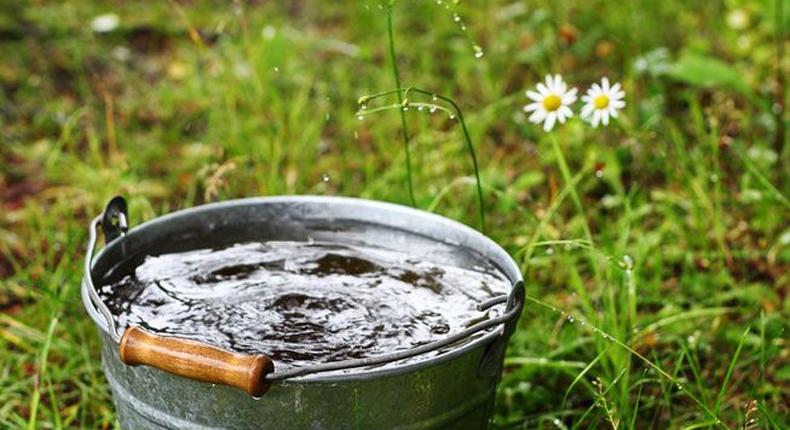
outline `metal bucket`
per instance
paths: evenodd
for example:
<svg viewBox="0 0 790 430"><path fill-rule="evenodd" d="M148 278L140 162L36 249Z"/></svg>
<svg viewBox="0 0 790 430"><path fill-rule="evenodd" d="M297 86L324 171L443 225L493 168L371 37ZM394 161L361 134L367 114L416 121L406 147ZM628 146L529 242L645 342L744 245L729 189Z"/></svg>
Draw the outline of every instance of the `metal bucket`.
<svg viewBox="0 0 790 430"><path fill-rule="evenodd" d="M104 212L92 221L81 294L88 313L97 325L102 341L103 366L112 390L119 423L123 429L179 429L194 428L275 429L479 429L487 427L507 343L523 306L523 284L518 266L502 248L473 229L440 216L393 204L348 198L304 196L239 199L180 211L148 221L126 232L126 201L115 197ZM429 249L470 267L483 262L494 264L513 285L510 294L481 304L480 309L491 308L496 317L478 323L454 335L414 349L376 357L315 365L278 372L275 363L244 374L267 393L256 398L248 393L263 393L215 375L195 378L188 372L173 371L172 364L180 360L196 366L189 354L174 354L166 348L151 349L151 361L129 360L122 348L129 331L119 334L112 315L97 294L93 283L102 284L124 263L148 255L254 240L284 240L301 241L309 240L375 244L406 252ZM98 227L103 228L107 245L93 257ZM224 358L235 354L200 344ZM214 367L226 367L221 358Z"/></svg>

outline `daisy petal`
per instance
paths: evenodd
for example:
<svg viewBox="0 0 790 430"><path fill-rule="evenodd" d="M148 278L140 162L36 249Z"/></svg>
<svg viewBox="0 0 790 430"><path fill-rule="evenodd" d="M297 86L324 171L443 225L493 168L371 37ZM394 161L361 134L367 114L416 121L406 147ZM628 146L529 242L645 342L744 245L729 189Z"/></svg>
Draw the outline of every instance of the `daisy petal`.
<svg viewBox="0 0 790 430"><path fill-rule="evenodd" d="M526 96L531 100L538 103L542 101L543 97L539 94L533 91L529 90L527 91L526 92Z"/></svg>
<svg viewBox="0 0 790 430"><path fill-rule="evenodd" d="M583 108L580 115L583 119L587 119L592 113L595 107L591 104L586 104Z"/></svg>
<svg viewBox="0 0 790 430"><path fill-rule="evenodd" d="M609 114L608 110L603 110L601 111L602 121L604 126L608 126L609 122Z"/></svg>
<svg viewBox="0 0 790 430"><path fill-rule="evenodd" d="M529 121L536 124L542 122L546 117L546 112L543 110L538 110L534 112L528 117Z"/></svg>
<svg viewBox="0 0 790 430"><path fill-rule="evenodd" d="M601 118L601 111L597 110L595 110L593 114L592 121L592 123L593 127L597 128Z"/></svg>
<svg viewBox="0 0 790 430"><path fill-rule="evenodd" d="M549 132L553 127L557 118L555 113L554 112L550 112L547 116L544 125L544 131Z"/></svg>
<svg viewBox="0 0 790 430"><path fill-rule="evenodd" d="M562 104L567 105L571 104L576 101L577 97L577 90L576 88L572 88L562 96Z"/></svg>
<svg viewBox="0 0 790 430"><path fill-rule="evenodd" d="M608 92L610 88L609 81L607 77L603 77L602 80L602 87L604 92Z"/></svg>
<svg viewBox="0 0 790 430"><path fill-rule="evenodd" d="M542 105L541 103L537 102L533 103L531 103L527 105L524 106L523 109L525 112L531 112L540 109L540 108Z"/></svg>
<svg viewBox="0 0 790 430"><path fill-rule="evenodd" d="M548 87L542 83L538 83L536 86L536 87L538 91L541 96L545 96L546 95L551 92L550 91Z"/></svg>

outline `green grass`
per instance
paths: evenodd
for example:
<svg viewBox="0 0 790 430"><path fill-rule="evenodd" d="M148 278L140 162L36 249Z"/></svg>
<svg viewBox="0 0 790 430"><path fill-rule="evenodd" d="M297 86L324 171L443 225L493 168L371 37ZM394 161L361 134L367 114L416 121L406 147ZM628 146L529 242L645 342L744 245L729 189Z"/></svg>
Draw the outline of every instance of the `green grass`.
<svg viewBox="0 0 790 430"><path fill-rule="evenodd" d="M493 428L682 428L778 429L787 427L790 401L787 331L790 311L790 173L787 148L786 75L788 0L666 1L508 1L445 2L406 0L394 3L393 28L399 84L450 97L462 108L478 161L488 234L518 258L531 299L510 345L495 412ZM394 89L386 4L371 2L18 2L0 5L0 327L0 428L114 428L110 395L100 367L97 336L80 303L79 284L88 222L114 194L128 197L133 225L167 212L213 200L276 194L348 195L412 204L407 178L413 182L414 204L480 228L475 172L459 122L443 110L415 107L404 113L407 141L400 115L390 111L357 117L358 97ZM525 120L525 90L555 71L582 90L605 74L625 87L627 107L615 125L596 131L575 119L548 136ZM119 29L102 35L90 30L92 17L111 12L120 15Z"/></svg>

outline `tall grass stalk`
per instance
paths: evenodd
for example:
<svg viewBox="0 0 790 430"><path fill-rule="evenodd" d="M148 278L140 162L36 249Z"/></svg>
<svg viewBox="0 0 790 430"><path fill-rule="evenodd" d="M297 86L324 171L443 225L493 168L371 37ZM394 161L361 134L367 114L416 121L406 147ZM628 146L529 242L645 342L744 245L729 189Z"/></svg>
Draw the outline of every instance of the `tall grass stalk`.
<svg viewBox="0 0 790 430"><path fill-rule="evenodd" d="M405 154L405 164L408 188L410 199L412 206L417 206L414 192L411 165L410 142L405 113L401 109L400 113L401 125L401 132ZM395 88L401 88L401 84L394 41L393 28L393 18L392 18L395 0L391 0L387 9L387 25L389 48L389 52L393 75L395 83ZM403 96L399 91L397 94L398 101L401 105L403 102Z"/></svg>

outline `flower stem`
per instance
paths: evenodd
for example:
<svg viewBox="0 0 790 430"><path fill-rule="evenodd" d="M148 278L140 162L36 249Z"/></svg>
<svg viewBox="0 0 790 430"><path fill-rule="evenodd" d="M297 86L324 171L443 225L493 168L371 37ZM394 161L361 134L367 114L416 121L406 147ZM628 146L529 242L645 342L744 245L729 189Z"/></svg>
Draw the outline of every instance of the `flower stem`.
<svg viewBox="0 0 790 430"><path fill-rule="evenodd" d="M548 133L553 147L559 168L565 184L569 186L569 193L572 201L578 213L581 218L584 231L585 239L594 247L595 242L593 240L592 234L588 224L584 208L580 199L566 160L558 139L555 133ZM590 257L594 277L596 282L600 287L602 280L598 265L594 257ZM614 293L609 285L607 288L607 295L611 305L606 309L614 309ZM614 314L609 316L614 318ZM617 321L613 318L612 321Z"/></svg>
<svg viewBox="0 0 790 430"><path fill-rule="evenodd" d="M563 180L567 184L573 184L571 174L557 137L555 133L549 133L549 135L555 154ZM576 190L575 184L569 190L571 198L577 211L582 218L585 237L590 243L593 243L591 231L587 222L583 206Z"/></svg>
<svg viewBox="0 0 790 430"><path fill-rule="evenodd" d="M408 131L405 114L401 109L400 113L403 141L405 153L405 161L408 187L411 204L416 207L416 203L413 186L411 167L411 161ZM391 2L388 9L387 19L389 46L389 51L393 75L395 82L395 87L400 88L401 86L394 43L392 16L393 6L394 2ZM403 97L401 93L397 92L398 101L401 105L403 102Z"/></svg>

